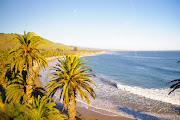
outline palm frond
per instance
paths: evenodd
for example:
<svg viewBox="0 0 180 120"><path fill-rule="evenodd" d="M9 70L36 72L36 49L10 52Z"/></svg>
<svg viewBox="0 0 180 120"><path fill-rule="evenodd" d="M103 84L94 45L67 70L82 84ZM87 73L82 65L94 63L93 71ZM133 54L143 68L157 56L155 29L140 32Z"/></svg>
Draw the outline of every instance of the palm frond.
<svg viewBox="0 0 180 120"><path fill-rule="evenodd" d="M176 89L180 88L180 79L177 79L173 80L167 83L166 85L172 83L174 83L173 85L170 86L171 90L172 89L169 93L170 94L176 90ZM176 82L175 84L174 82Z"/></svg>
<svg viewBox="0 0 180 120"><path fill-rule="evenodd" d="M167 83L166 85L170 83L178 81L179 83L180 81L180 79L176 79L174 80L173 80Z"/></svg>
<svg viewBox="0 0 180 120"><path fill-rule="evenodd" d="M38 98L34 99L32 103L33 104L27 104L27 105L36 116L40 119L54 119L52 120L56 119L54 120L60 119L58 120L63 120L63 119L65 116L61 114L60 113L58 109L57 109L53 107L57 105L56 104L52 102L48 102L51 100L45 96L42 97L38 96Z"/></svg>

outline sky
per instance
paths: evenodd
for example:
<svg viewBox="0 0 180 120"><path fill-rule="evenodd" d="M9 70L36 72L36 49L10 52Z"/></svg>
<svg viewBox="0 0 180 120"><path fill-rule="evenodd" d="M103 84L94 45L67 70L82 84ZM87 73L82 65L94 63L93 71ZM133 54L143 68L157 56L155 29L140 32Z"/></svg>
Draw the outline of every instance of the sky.
<svg viewBox="0 0 180 120"><path fill-rule="evenodd" d="M13 33L24 34L24 31L29 32L34 32L38 35L42 37L57 43L61 43L67 45L78 46L92 48L112 49L131 50L180 50L180 0L0 0L0 33Z"/></svg>

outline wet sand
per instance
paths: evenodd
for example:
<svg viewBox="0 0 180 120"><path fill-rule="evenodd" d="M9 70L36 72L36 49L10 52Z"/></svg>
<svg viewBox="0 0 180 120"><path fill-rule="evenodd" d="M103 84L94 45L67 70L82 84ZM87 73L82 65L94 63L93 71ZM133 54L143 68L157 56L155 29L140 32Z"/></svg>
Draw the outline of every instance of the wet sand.
<svg viewBox="0 0 180 120"><path fill-rule="evenodd" d="M102 114L99 113L85 108L86 107L77 107L77 113L81 115L81 120L83 120L84 117L84 120L134 120L132 118L128 118L123 116L110 116Z"/></svg>
<svg viewBox="0 0 180 120"><path fill-rule="evenodd" d="M93 111L88 108L92 108L90 107L84 107L76 106L77 113L76 116L76 120L135 120L131 118L129 118L124 116L116 115L113 113L108 112L106 111L107 114L105 114L98 112ZM61 112L63 108L62 102L61 104L57 98L56 105L57 105L56 108L60 110ZM67 117L67 111L65 110L62 112L61 113L66 115ZM55 99L54 96L53 99Z"/></svg>

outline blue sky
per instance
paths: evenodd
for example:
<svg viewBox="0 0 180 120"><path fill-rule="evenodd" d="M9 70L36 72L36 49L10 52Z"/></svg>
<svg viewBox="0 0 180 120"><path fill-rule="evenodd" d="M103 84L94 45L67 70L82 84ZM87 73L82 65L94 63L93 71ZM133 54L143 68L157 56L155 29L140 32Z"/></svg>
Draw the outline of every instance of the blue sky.
<svg viewBox="0 0 180 120"><path fill-rule="evenodd" d="M129 50L180 50L180 0L0 0L0 12L1 16L0 23L0 33L14 33L23 34L24 31L33 32L45 38L54 42L61 43L68 45L80 46L94 48L120 49Z"/></svg>

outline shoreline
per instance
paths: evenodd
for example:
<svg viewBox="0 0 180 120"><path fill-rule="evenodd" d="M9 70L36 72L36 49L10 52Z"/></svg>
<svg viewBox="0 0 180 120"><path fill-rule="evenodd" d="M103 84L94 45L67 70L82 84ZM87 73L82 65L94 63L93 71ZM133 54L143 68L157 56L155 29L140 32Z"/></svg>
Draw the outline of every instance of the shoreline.
<svg viewBox="0 0 180 120"><path fill-rule="evenodd" d="M100 51L102 52L90 53L84 53L79 56L81 57L90 55L103 54L101 53L106 53L106 51ZM39 76L38 78L36 78L34 82L37 87L44 87L42 85L42 81L41 83ZM62 57L64 56L56 56L52 57L46 57L47 61L48 62L49 62L58 58ZM39 71L38 67L35 65L34 68L36 71Z"/></svg>
<svg viewBox="0 0 180 120"><path fill-rule="evenodd" d="M90 106L86 107L84 106L80 106L76 105L76 120L135 120L135 119L121 115L117 115L117 113L115 116L115 114L108 111L103 110L106 112L106 114L102 113L102 111L98 111L98 109L94 109L94 108ZM62 114L67 115L67 111L65 109L62 113L63 108L63 104L59 101L59 97L56 102L56 108L60 110L58 111L61 111ZM56 98L54 97L51 99L53 100ZM111 114L113 115L110 115Z"/></svg>
<svg viewBox="0 0 180 120"><path fill-rule="evenodd" d="M94 55L99 54L106 53L106 51L100 51L102 52L88 53L84 53L79 56L81 57L90 55ZM34 82L37 87L42 87L42 82L41 82L39 77L35 79ZM51 57L46 57L47 61L48 62L49 62L58 58L62 57L64 56L55 56ZM38 67L35 65L34 68L35 71L39 71Z"/></svg>
<svg viewBox="0 0 180 120"><path fill-rule="evenodd" d="M98 54L96 55L106 53L106 51L100 51L102 52L89 53L87 53L79 54L80 57L87 56L95 55ZM47 61L49 62L53 60L64 56L54 56L52 57L46 57Z"/></svg>
<svg viewBox="0 0 180 120"><path fill-rule="evenodd" d="M77 108L77 113L80 114L81 117L85 118L85 120L134 120L134 119L123 116L117 115L118 116L113 116L102 114L101 113L96 111L90 110L84 107L81 107L77 106L76 110Z"/></svg>
<svg viewBox="0 0 180 120"><path fill-rule="evenodd" d="M130 116L123 114L121 115L108 110L96 107L89 105L85 102L83 102L80 100L76 100L77 113L81 114L81 116L86 118L86 120L87 120L88 117L88 120L98 120L96 119L101 120L134 120L133 117L134 116L128 115Z"/></svg>
<svg viewBox="0 0 180 120"><path fill-rule="evenodd" d="M91 107L93 106L84 107L80 106L76 106L77 110L77 120L135 120L133 119L125 116L119 115L114 115L115 114L108 111L104 110L107 114L104 114L100 112L102 111L98 111L98 109L96 108ZM80 57L91 55L101 54L106 52L107 51L102 51L102 52L85 54L81 54ZM35 83L38 88L39 87L43 87L39 77L35 80ZM47 57L47 61L49 62L56 59L60 57L63 57L61 56L57 56L53 57ZM61 111L62 111L62 103L61 103L58 101L56 101L57 108ZM91 109L91 110L87 108L90 108L97 109L97 110L93 110ZM63 112L63 114L67 115L67 113ZM113 115L111 115L112 113Z"/></svg>

